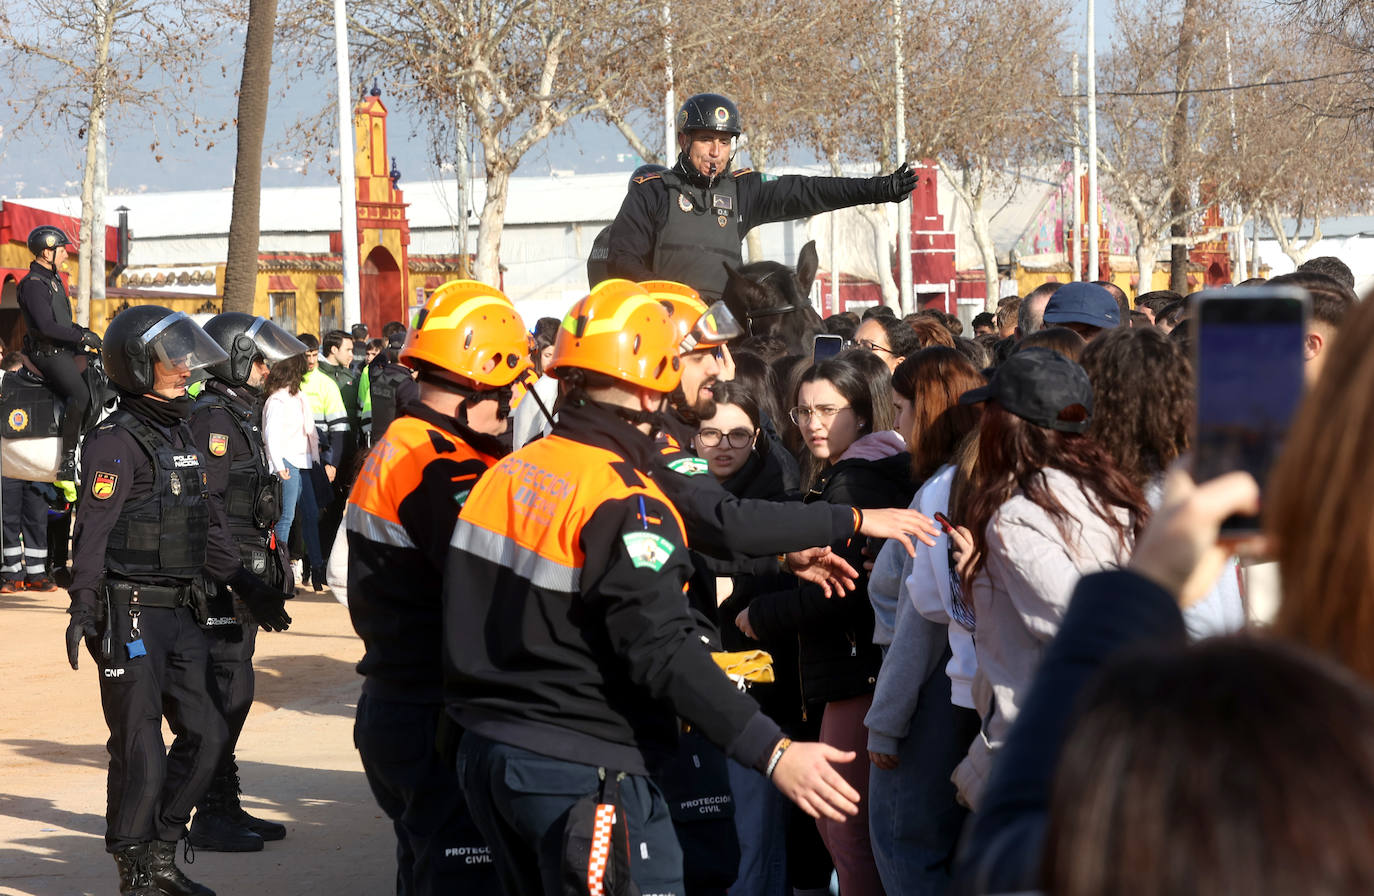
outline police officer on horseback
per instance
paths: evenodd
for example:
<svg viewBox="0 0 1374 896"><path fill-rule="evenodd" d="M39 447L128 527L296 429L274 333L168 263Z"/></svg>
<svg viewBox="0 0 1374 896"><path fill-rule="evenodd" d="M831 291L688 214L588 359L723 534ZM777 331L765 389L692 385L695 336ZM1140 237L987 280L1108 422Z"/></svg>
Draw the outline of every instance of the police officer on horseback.
<svg viewBox="0 0 1374 896"><path fill-rule="evenodd" d="M42 224L28 235L28 247L35 257L28 274L18 284L17 301L26 326L25 352L42 374L48 387L67 401L60 429L62 456L57 479L74 480L76 450L82 424L90 401L88 388L77 366L75 355L86 348L99 350L102 341L97 334L74 323L69 297L58 272L68 259L69 238L59 227Z"/></svg>
<svg viewBox="0 0 1374 896"><path fill-rule="evenodd" d="M83 451L84 476L75 522L70 616L66 634L67 660L77 669L82 641L99 670L101 704L111 735L105 842L118 867L121 896L214 896L209 889L188 879L175 863L175 853L194 805L200 800L223 755L227 728L208 691L208 642L197 580L202 576L230 585L258 623L269 630L284 630L290 622L280 595L244 568L226 530L210 515L204 459L187 424L192 404L185 387L193 370L228 360L226 353L184 313L157 306L137 306L121 312L110 323L104 357L107 374L120 393L120 408L87 438ZM164 748L161 730L164 715L176 737L169 750Z"/></svg>
<svg viewBox="0 0 1374 896"><path fill-rule="evenodd" d="M238 562L284 595L291 593L289 556L272 533L281 511L281 482L273 476L266 458L261 429L262 387L271 364L308 351L304 343L267 319L240 312L224 312L205 322L204 330L229 357L206 368L209 378L191 413L190 424L194 442L206 463L209 517L229 532L232 541L215 540L207 547L210 552L226 552L218 561L226 567ZM188 836L193 847L216 851L259 851L265 842L283 839L287 832L281 824L252 816L241 807L235 748L254 697L253 659L258 623L244 611L230 588L206 581L207 617L203 625L209 635L211 695L228 728L228 740L206 794L200 801Z"/></svg>
<svg viewBox="0 0 1374 896"><path fill-rule="evenodd" d="M865 178L783 176L767 180L753 169L730 170L742 130L739 110L727 97L708 93L689 97L679 110L676 121L679 154L673 167L661 175L645 177L633 183L611 227L607 264L610 276L638 281L667 279L693 286L708 303L721 297L727 278L722 261L736 267L742 264L741 241L750 229L763 224L799 218L860 204L902 201L915 188L916 176L905 163L892 174Z"/></svg>

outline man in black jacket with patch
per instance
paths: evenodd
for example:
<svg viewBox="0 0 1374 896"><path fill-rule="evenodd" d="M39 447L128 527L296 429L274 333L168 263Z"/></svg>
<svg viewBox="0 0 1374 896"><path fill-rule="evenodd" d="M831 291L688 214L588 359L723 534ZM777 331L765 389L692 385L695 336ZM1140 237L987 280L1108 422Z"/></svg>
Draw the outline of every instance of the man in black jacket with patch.
<svg viewBox="0 0 1374 896"><path fill-rule="evenodd" d="M102 340L95 333L74 323L66 288L58 272L67 260L70 240L62 229L43 224L28 235L28 247L35 257L28 274L18 283L17 300L26 327L25 352L42 374L48 388L66 400L66 406L61 423L62 457L57 479L74 480L76 447L89 401L88 388L77 367L75 354L85 348L100 349Z"/></svg>
<svg viewBox="0 0 1374 896"><path fill-rule="evenodd" d="M709 302L720 298L727 280L722 261L736 267L742 264L741 240L758 225L800 218L861 204L904 201L918 181L906 163L891 174L864 178L785 176L770 178L750 169L730 170L741 129L740 113L727 97L710 93L691 96L677 113L678 160L668 172L634 181L611 227L607 266L609 276L637 281L672 280L692 286Z"/></svg>

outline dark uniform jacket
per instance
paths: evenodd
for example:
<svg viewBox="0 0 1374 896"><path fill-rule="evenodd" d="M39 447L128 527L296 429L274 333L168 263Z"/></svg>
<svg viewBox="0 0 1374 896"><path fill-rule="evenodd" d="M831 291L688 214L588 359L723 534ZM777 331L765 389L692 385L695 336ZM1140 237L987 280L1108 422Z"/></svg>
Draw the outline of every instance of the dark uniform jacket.
<svg viewBox="0 0 1374 896"><path fill-rule="evenodd" d="M33 261L30 266L29 273L20 281L17 292L17 300L27 328L29 339L35 348L42 346L75 350L79 348L84 329L74 324L68 295L59 274Z"/></svg>
<svg viewBox="0 0 1374 896"><path fill-rule="evenodd" d="M800 664L804 702L812 704L834 701L873 692L881 660L881 650L873 643L874 613L867 594L862 552L864 538L855 538L833 547L862 574L855 590L839 598L826 598L817 586L802 581L799 588L756 597L749 605L749 622L761 639L771 642L793 634L800 636ZM809 502L846 504L862 508L906 507L914 491L909 477L910 455L904 452L876 460L854 458L837 461L812 488L805 499Z"/></svg>
<svg viewBox="0 0 1374 896"><path fill-rule="evenodd" d="M685 283L696 289L708 303L721 296L727 280L722 261L737 267L742 263L740 244L749 230L762 224L795 219L861 204L888 201L887 177L853 178L786 175L770 179L751 169L727 171L713 178L705 178L681 154L670 172L635 179L611 227L607 266L609 275L636 281L667 279Z"/></svg>
<svg viewBox="0 0 1374 896"><path fill-rule="evenodd" d="M498 462L472 491L455 528L444 583L448 709L461 725L490 739L569 761L644 775L675 750L679 715L740 763L763 770L780 729L726 678L711 659L683 592L693 568L678 515L650 475L654 442L608 410L592 406L563 409L552 433Z"/></svg>
<svg viewBox="0 0 1374 896"><path fill-rule="evenodd" d="M356 670L366 677L362 691L390 700L438 704L442 698L443 605L441 599L443 572L450 540L460 508L480 476L503 454L495 438L478 433L418 403L410 404L370 452L352 490L347 509L349 613L366 651Z"/></svg>
<svg viewBox="0 0 1374 896"><path fill-rule="evenodd" d="M83 590L98 594L106 575L108 544L127 509L168 488L168 482L159 482L154 461L131 432L114 418L92 431L83 445L82 468L85 474L75 516L72 593ZM238 551L226 527L207 520L208 510L197 510L195 505L204 503L206 486L201 458L188 425L165 426L139 418L171 454L171 469L162 471L165 479L175 475L176 482L168 490L176 495L192 520L190 525L166 513L158 522L162 529L149 531L147 522L129 536L149 543L151 552L204 555L203 571L217 582L227 582L241 567ZM197 571L182 575L152 561L149 570L127 578L145 584L176 586L187 585ZM201 545L176 544L200 539ZM131 522L125 518L122 525L127 528Z"/></svg>

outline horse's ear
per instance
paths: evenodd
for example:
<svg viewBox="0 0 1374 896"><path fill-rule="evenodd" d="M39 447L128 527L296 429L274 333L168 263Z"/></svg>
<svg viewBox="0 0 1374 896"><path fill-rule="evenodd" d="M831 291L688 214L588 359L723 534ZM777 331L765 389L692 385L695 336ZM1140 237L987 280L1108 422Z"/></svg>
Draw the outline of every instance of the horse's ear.
<svg viewBox="0 0 1374 896"><path fill-rule="evenodd" d="M796 272L796 279L803 295L809 295L818 270L819 262L818 253L815 246L815 241L811 240L803 246L800 252Z"/></svg>
<svg viewBox="0 0 1374 896"><path fill-rule="evenodd" d="M759 295L761 291L755 282L742 274L727 262L721 261L727 275L727 292L729 292L729 286L733 285L735 292L746 298L746 307L751 304L747 299Z"/></svg>

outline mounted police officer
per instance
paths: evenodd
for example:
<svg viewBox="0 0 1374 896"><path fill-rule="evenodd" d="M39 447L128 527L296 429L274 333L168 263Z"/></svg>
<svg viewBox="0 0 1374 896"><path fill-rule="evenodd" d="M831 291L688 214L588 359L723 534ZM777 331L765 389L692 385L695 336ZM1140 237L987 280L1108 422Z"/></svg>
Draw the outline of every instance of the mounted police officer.
<svg viewBox="0 0 1374 896"><path fill-rule="evenodd" d="M270 364L307 351L306 345L269 320L241 312L225 312L204 323L205 332L228 354L227 360L207 366L206 386L192 409L190 425L196 447L206 463L210 517L229 532L233 545L214 540L207 548L211 553L233 547L228 555L218 558L218 564L227 567L238 561L283 595L293 594L289 560L283 545L279 550L272 529L280 515L281 489L266 460L261 429L262 386ZM228 741L208 790L198 805L188 838L195 848L216 851L258 851L267 842L285 838L285 826L249 815L240 804L235 747L252 703L254 692L253 656L258 625L235 601L231 589L206 582L211 694L227 725Z"/></svg>
<svg viewBox="0 0 1374 896"><path fill-rule="evenodd" d="M196 611L198 576L229 584L263 628L283 631L290 622L280 595L244 568L227 529L210 514L204 459L187 424L192 404L185 387L193 370L228 360L226 353L185 314L156 306L139 306L122 311L109 325L103 363L120 396L120 408L86 440L82 458L85 471L75 522L70 615L66 638L69 663L76 669L82 640L99 669L102 707L111 735L105 846L116 858L122 896L204 896L212 891L188 879L175 863L176 844L223 755L227 727L208 690L209 642ZM160 725L164 715L176 736L170 750L164 751Z"/></svg>
<svg viewBox="0 0 1374 896"><path fill-rule="evenodd" d="M722 261L736 267L742 263L740 243L749 230L762 224L795 219L861 204L902 201L915 188L917 178L905 163L892 174L866 178L783 176L767 180L752 169L730 170L742 127L738 109L727 97L708 93L689 97L679 110L676 123L679 155L672 169L662 175L645 177L632 185L611 227L608 263L609 276L639 281L670 280L693 286L708 303L721 297L727 279Z"/></svg>
<svg viewBox="0 0 1374 896"><path fill-rule="evenodd" d="M78 368L74 355L86 348L99 349L102 341L97 334L74 323L69 297L58 272L68 259L69 238L60 228L42 224L28 235L28 247L35 257L28 274L18 284L17 301L26 326L25 352L42 374L48 387L67 401L61 424L62 457L57 479L74 480L77 443L90 398L87 385Z"/></svg>

